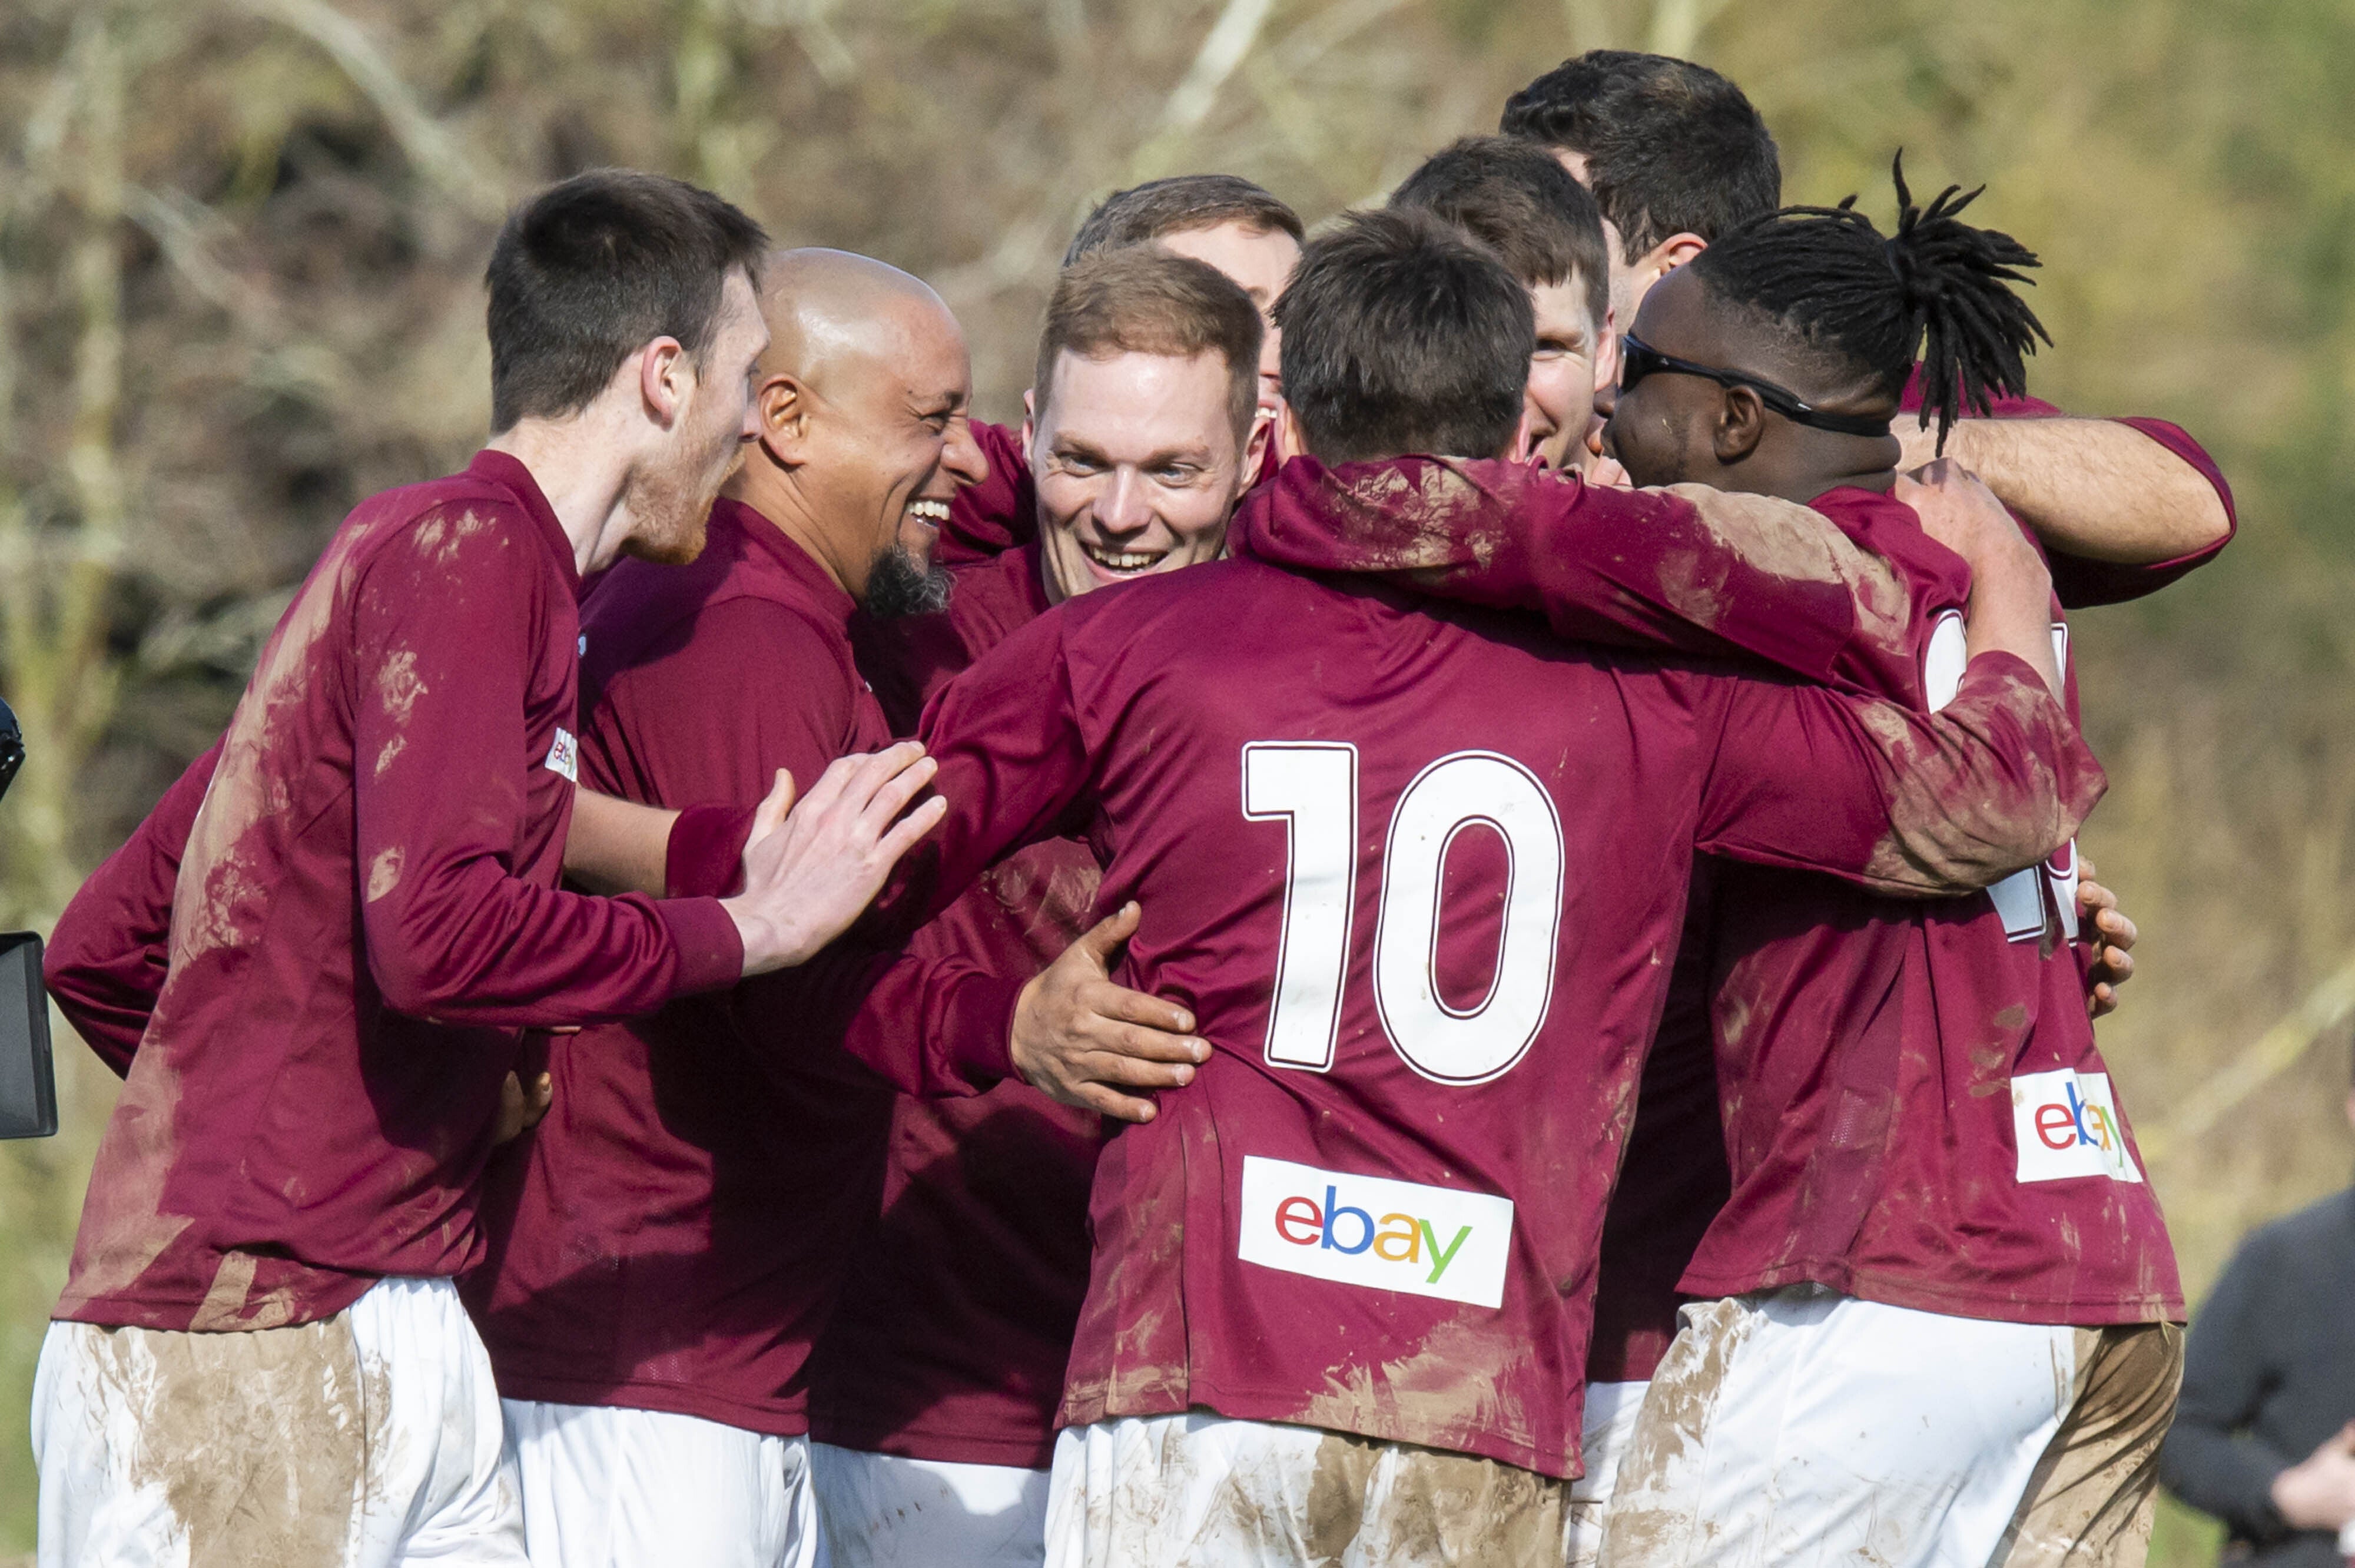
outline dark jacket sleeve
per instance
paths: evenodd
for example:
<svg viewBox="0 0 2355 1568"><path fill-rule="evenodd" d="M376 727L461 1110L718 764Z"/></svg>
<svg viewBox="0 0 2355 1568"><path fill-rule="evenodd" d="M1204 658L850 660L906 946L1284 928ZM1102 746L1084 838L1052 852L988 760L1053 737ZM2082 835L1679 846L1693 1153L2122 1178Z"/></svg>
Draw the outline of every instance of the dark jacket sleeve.
<svg viewBox="0 0 2355 1568"><path fill-rule="evenodd" d="M2277 1454L2245 1431L2281 1370L2274 1364L2263 1283L2274 1271L2268 1261L2269 1238L2263 1232L2243 1243L2190 1327L2178 1414L2159 1456L2162 1483L2187 1504L2223 1520L2236 1536L2263 1545L2291 1533L2269 1499L2272 1481L2299 1456Z"/></svg>

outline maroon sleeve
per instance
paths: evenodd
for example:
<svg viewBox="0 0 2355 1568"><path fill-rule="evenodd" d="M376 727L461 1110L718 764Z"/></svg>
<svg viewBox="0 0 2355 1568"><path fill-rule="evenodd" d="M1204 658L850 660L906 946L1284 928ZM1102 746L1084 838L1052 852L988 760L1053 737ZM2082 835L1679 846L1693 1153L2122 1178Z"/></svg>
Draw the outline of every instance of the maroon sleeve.
<svg viewBox="0 0 2355 1568"><path fill-rule="evenodd" d="M127 841L91 874L62 912L45 948L43 968L46 987L62 1013L102 1061L120 1076L127 1075L167 971L171 919L178 866L221 752L218 741L177 779Z"/></svg>
<svg viewBox="0 0 2355 1568"><path fill-rule="evenodd" d="M1092 782L1092 764L1081 728L1062 636L1074 603L1020 629L942 689L926 707L917 735L939 766L932 787L949 803L944 819L902 859L872 912L870 931L878 934L911 933L945 909L987 867L1019 847L1050 837L1078 836L1082 802Z"/></svg>
<svg viewBox="0 0 2355 1568"><path fill-rule="evenodd" d="M1015 429L975 420L970 428L989 469L986 479L960 489L951 503L950 517L940 537L940 558L944 564L956 565L989 559L1036 538L1036 495L1026 454Z"/></svg>
<svg viewBox="0 0 2355 1568"><path fill-rule="evenodd" d="M2050 563L2056 595L2065 609L2077 609L2126 602L2155 592L2210 561L2225 548L2238 529L2234 501L2225 478L2204 449L2183 429L2162 420L2131 416L2115 421L2134 429L2162 446L2196 470L2214 489L2225 511L2228 526L2223 535L2203 548L2167 560L2150 563L2124 563L2094 560L2051 551Z"/></svg>
<svg viewBox="0 0 2355 1568"><path fill-rule="evenodd" d="M706 803L681 809L666 841L666 891L670 898L725 898L741 891L742 880L741 859L750 837L755 808L730 803Z"/></svg>
<svg viewBox="0 0 2355 1568"><path fill-rule="evenodd" d="M1327 469L1309 457L1288 462L1274 483L1247 496L1233 525L1238 551L1297 570L1386 576L1417 590L1469 603L1542 612L1559 635L1585 643L1763 659L1816 681L1835 680L1841 655L1859 633L1860 597L1879 620L1905 612L1905 593L1885 562L1857 546L1828 520L1789 503L1681 486L1671 492L1615 490L1513 463L1412 457Z"/></svg>
<svg viewBox="0 0 2355 1568"><path fill-rule="evenodd" d="M538 549L522 548L508 528L447 531L438 549L392 549L377 556L355 589L350 607L356 849L362 882L361 924L368 966L389 1008L409 1015L496 1027L549 1027L606 1021L652 1011L675 996L734 982L743 958L732 921L716 901L600 898L533 884L512 874L530 767L519 741L530 667L547 633L549 572Z"/></svg>
<svg viewBox="0 0 2355 1568"><path fill-rule="evenodd" d="M2062 706L2030 667L2008 654L1988 654L1971 660L1956 697L1934 716L1895 703L1759 680L1732 680L1719 752L1704 790L1697 842L1702 850L1757 863L1829 872L1880 891L1914 896L1975 890L2040 860L2070 837L2101 796L2106 781Z"/></svg>
<svg viewBox="0 0 2355 1568"><path fill-rule="evenodd" d="M840 1040L844 1050L895 1089L923 1099L978 1095L1014 1073L1010 1052L1011 1021L1020 993L1032 976L1007 972L964 944L945 919L931 922L914 933L904 949L884 950L847 940L799 969L747 981L736 993L740 1018L753 1030L787 1014Z"/></svg>

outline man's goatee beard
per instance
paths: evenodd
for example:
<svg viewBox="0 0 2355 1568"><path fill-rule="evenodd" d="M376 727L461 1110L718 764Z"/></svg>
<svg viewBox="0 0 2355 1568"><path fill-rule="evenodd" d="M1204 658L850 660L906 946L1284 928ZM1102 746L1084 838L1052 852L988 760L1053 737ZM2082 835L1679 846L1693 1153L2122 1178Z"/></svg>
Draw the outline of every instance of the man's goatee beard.
<svg viewBox="0 0 2355 1568"><path fill-rule="evenodd" d="M954 580L948 570L936 562L925 568L905 548L897 546L879 552L874 561L861 605L871 617L886 619L937 613L948 607Z"/></svg>

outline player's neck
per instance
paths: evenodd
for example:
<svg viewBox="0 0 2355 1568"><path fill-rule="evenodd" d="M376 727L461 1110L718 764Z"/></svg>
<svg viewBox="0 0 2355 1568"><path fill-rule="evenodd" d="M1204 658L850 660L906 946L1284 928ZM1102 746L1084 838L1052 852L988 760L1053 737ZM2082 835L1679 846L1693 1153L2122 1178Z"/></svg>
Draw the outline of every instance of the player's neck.
<svg viewBox="0 0 2355 1568"><path fill-rule="evenodd" d="M847 560L836 534L792 475L755 451L748 452L746 460L723 488L722 495L749 507L811 559L838 589L852 592L844 574Z"/></svg>
<svg viewBox="0 0 2355 1568"><path fill-rule="evenodd" d="M584 576L613 561L634 526L623 504L630 475L631 457L628 445L599 416L599 403L580 414L559 421L525 419L485 442L485 449L505 452L524 464L541 491L571 547L576 571Z"/></svg>

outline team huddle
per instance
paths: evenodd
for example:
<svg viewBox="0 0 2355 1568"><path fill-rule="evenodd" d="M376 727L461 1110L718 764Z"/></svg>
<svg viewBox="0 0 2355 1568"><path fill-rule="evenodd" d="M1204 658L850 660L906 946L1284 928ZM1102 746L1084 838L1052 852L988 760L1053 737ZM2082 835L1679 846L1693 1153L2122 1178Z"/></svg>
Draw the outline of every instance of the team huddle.
<svg viewBox="0 0 2355 1568"><path fill-rule="evenodd" d="M596 170L542 190L508 217L488 265L494 436L464 472L367 499L339 528L274 632L229 725L60 917L47 963L58 1005L125 1083L102 1142L33 1396L42 1564L2140 1564L2181 1361L2183 1303L2169 1238L2092 1027L2130 970L2135 929L2073 848L2105 780L2081 737L2064 612L2148 594L2215 555L2234 526L2224 481L2186 432L2156 419L2077 420L2028 396L2032 252L1943 195L1785 208L1775 143L1734 84L1683 60L1597 50L1543 75L1372 208L1317 229L1239 176L1184 175L1112 194L1083 222L1056 279L1018 430L975 421L964 332L930 287L878 259L772 244L721 198L661 176Z"/></svg>

